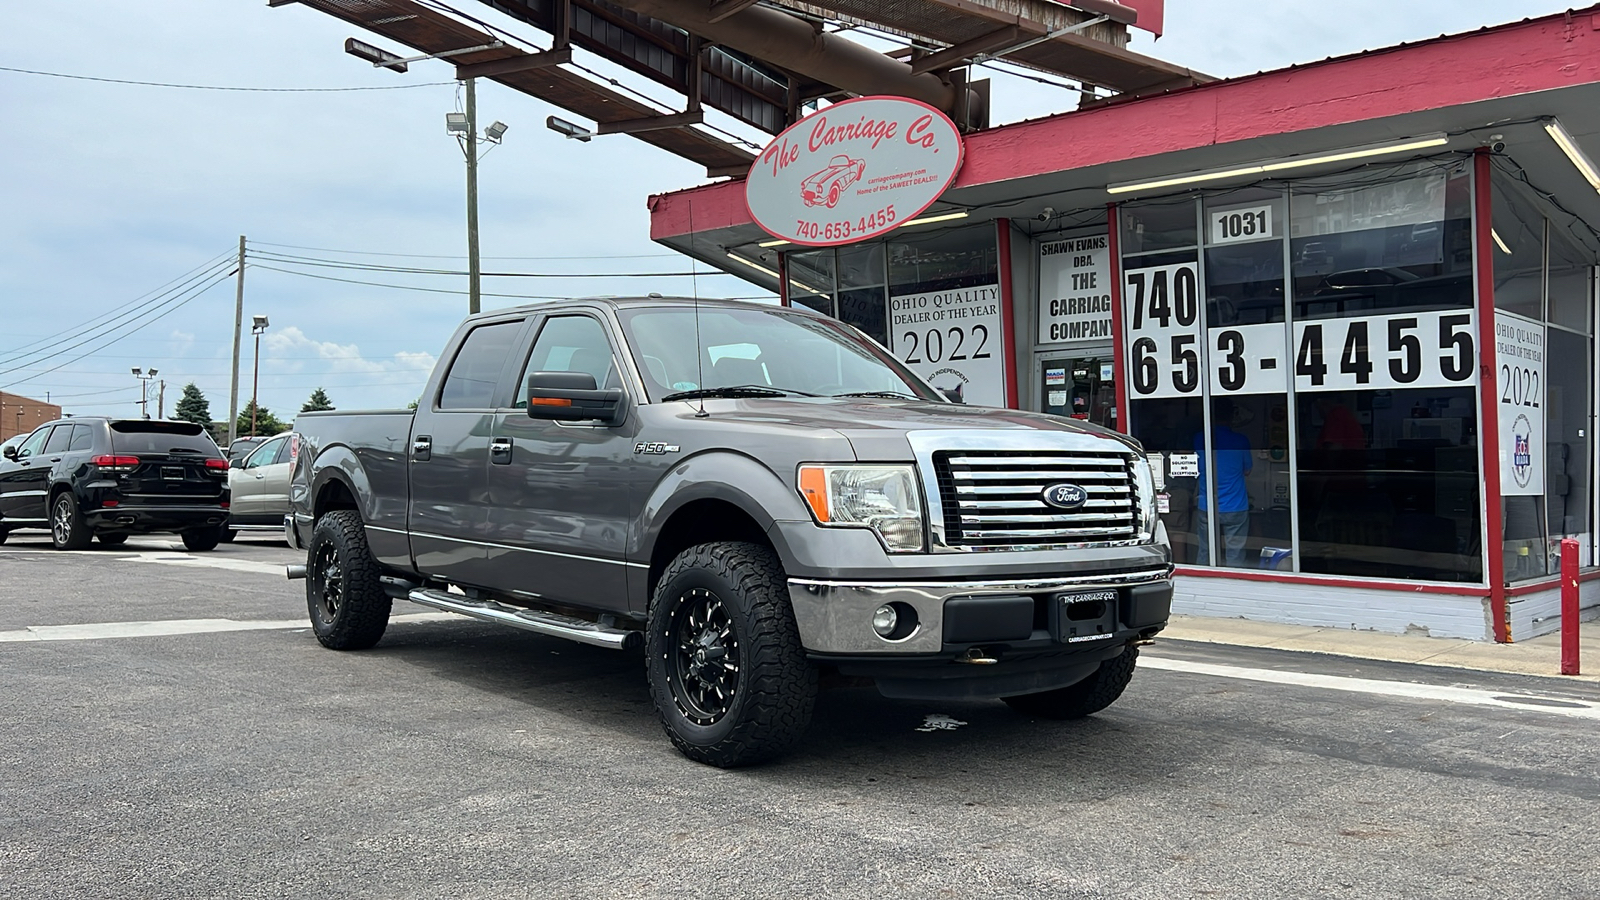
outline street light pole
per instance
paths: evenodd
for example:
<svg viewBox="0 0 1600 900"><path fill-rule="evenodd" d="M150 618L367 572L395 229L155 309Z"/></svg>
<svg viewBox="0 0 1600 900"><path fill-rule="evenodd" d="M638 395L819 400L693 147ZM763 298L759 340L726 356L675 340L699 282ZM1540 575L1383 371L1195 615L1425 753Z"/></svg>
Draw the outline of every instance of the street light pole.
<svg viewBox="0 0 1600 900"><path fill-rule="evenodd" d="M149 419L147 407L148 382L158 374L157 368L152 368L145 372L142 367L133 367L130 372L141 381L141 418Z"/></svg>
<svg viewBox="0 0 1600 900"><path fill-rule="evenodd" d="M469 314L480 313L480 266L478 229L477 140L475 85L476 79L470 77L465 80L465 104L467 135L465 147L467 160L467 213L469 272Z"/></svg>
<svg viewBox="0 0 1600 900"><path fill-rule="evenodd" d="M259 356L260 336L267 328L269 324L267 315L253 315L252 333L254 337L254 348L250 437L256 437L258 408L259 364Z"/></svg>

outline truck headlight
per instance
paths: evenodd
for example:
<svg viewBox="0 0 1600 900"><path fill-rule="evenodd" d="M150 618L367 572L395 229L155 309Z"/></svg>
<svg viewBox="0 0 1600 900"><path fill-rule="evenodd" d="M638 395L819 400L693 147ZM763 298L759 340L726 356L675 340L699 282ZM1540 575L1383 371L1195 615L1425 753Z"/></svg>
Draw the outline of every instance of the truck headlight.
<svg viewBox="0 0 1600 900"><path fill-rule="evenodd" d="M1141 456L1136 461L1133 467L1136 494L1138 503L1140 534L1146 540L1154 539L1159 518L1157 510L1156 493L1153 472L1148 458Z"/></svg>
<svg viewBox="0 0 1600 900"><path fill-rule="evenodd" d="M826 526L870 528L890 552L915 552L924 548L924 521L914 465L865 465L845 464L841 465L803 465L799 471L799 489L819 524Z"/></svg>

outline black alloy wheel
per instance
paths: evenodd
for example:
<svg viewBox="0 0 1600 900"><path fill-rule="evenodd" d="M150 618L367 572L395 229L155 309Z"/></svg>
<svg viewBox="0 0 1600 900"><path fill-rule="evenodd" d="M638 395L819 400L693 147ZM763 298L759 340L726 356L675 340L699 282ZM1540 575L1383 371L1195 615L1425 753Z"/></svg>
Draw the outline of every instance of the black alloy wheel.
<svg viewBox="0 0 1600 900"><path fill-rule="evenodd" d="M326 514L314 526L307 560L306 596L309 616L316 638L326 647L337 650L362 650L373 646L382 638L393 604L379 579L379 566L366 541L365 529L358 512L342 510Z"/></svg>
<svg viewBox="0 0 1600 900"><path fill-rule="evenodd" d="M670 610L669 633L676 650L671 662L672 668L671 687L674 703L686 719L700 726L714 725L729 711L739 688L740 654L732 623L721 599L705 588L694 588L679 596Z"/></svg>
<svg viewBox="0 0 1600 900"><path fill-rule="evenodd" d="M745 766L771 759L790 750L803 735L811 718L817 690L817 671L806 658L789 601L782 565L771 547L743 542L714 542L687 548L665 568L656 586L646 621L645 666L652 699L667 735L680 752L691 759L719 767Z"/></svg>

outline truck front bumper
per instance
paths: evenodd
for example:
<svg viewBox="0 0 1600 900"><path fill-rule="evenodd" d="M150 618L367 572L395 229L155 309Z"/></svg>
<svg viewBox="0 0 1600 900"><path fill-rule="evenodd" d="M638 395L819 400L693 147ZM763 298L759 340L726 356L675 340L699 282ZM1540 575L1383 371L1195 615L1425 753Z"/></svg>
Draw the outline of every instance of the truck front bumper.
<svg viewBox="0 0 1600 900"><path fill-rule="evenodd" d="M813 655L865 655L886 657L955 656L976 646L1037 650L1063 650L1080 644L1109 643L1120 637L1150 636L1169 619L1172 591L1170 564L1136 570L1032 579L923 582L846 582L791 578L787 585L803 646ZM910 612L916 623L907 633L883 637L872 628L874 613L886 605ZM1096 611L1083 604L1102 601L1101 615L1083 615Z"/></svg>
<svg viewBox="0 0 1600 900"><path fill-rule="evenodd" d="M814 661L836 666L843 674L873 678L885 696L919 699L970 699L1000 697L1055 689L1075 683L1137 641L1150 638L1167 624L1172 600L1171 565L1136 570L1026 580L907 583L840 582L790 578L788 588L803 646ZM902 629L884 638L873 627L873 615L885 605L897 609ZM903 627L907 618L915 620L914 628Z"/></svg>

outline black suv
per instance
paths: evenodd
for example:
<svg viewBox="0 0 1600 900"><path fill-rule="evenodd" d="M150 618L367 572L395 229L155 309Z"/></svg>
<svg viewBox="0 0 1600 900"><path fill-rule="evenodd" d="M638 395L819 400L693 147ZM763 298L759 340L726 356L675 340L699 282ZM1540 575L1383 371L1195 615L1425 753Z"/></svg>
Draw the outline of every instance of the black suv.
<svg viewBox="0 0 1600 900"><path fill-rule="evenodd" d="M10 531L25 528L49 529L56 549L84 550L96 535L104 545L122 544L132 533L179 532L190 551L213 550L229 515L228 463L200 425L179 421L83 417L43 424L16 448L6 448L0 464L0 543Z"/></svg>

